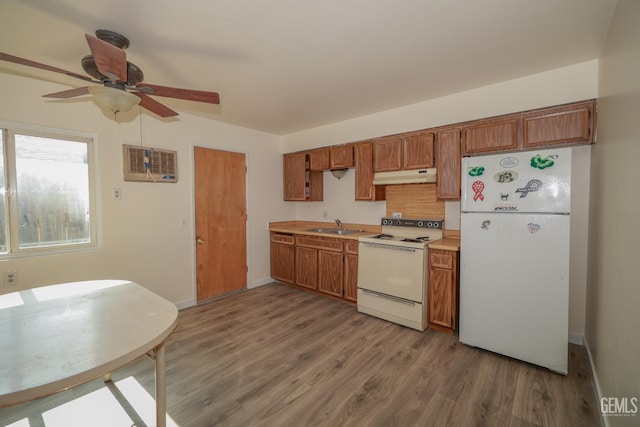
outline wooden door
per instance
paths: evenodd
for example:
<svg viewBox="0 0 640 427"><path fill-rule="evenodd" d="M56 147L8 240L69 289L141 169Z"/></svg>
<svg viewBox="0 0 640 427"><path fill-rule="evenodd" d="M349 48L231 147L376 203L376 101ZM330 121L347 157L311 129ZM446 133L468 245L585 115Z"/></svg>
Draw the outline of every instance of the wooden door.
<svg viewBox="0 0 640 427"><path fill-rule="evenodd" d="M246 210L246 191L245 182L246 170L244 154L203 148L194 147L196 259L197 302L247 288Z"/></svg>

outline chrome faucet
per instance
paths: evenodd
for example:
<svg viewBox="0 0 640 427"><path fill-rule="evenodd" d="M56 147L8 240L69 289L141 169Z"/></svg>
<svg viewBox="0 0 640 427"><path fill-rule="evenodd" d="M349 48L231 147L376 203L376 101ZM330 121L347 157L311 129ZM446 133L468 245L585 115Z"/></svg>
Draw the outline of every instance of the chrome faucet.
<svg viewBox="0 0 640 427"><path fill-rule="evenodd" d="M338 227L338 229L342 229L343 228L342 223L340 220L341 219L335 219L335 221Z"/></svg>

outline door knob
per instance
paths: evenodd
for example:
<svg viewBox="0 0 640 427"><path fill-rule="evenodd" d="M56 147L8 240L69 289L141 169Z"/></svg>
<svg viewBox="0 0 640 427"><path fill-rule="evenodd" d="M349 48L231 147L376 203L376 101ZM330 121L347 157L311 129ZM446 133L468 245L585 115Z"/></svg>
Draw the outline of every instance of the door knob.
<svg viewBox="0 0 640 427"><path fill-rule="evenodd" d="M205 241L200 238L197 238L197 244L202 245L206 244L205 243Z"/></svg>

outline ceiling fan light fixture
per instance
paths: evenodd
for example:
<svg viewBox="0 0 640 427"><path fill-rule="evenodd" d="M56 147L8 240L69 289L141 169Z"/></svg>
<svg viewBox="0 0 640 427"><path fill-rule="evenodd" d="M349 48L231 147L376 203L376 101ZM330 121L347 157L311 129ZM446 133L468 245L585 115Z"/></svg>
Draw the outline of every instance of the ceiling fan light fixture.
<svg viewBox="0 0 640 427"><path fill-rule="evenodd" d="M124 90L103 86L92 86L87 89L94 97L94 101L101 107L109 110L115 113L120 112L127 112L140 103L141 99L137 96Z"/></svg>

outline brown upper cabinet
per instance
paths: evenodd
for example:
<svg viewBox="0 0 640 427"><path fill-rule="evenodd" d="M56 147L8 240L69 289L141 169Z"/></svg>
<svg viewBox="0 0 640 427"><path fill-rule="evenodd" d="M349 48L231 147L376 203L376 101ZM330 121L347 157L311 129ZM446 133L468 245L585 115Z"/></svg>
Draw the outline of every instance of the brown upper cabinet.
<svg viewBox="0 0 640 427"><path fill-rule="evenodd" d="M430 132L414 134L402 139L403 149L403 159L402 161L403 169L417 169L434 167L434 134Z"/></svg>
<svg viewBox="0 0 640 427"><path fill-rule="evenodd" d="M437 173L436 194L439 199L460 199L461 189L461 134L462 132L460 128L440 130L436 135L435 148L435 154Z"/></svg>
<svg viewBox="0 0 640 427"><path fill-rule="evenodd" d="M514 150L518 148L518 135L520 118L516 117L499 118L479 121L465 127L463 140L465 154L476 154L508 150Z"/></svg>
<svg viewBox="0 0 640 427"><path fill-rule="evenodd" d="M371 201L380 200L385 200L386 194L386 188L383 186L373 186L373 142L363 142L354 144L355 170L355 200L367 200Z"/></svg>
<svg viewBox="0 0 640 427"><path fill-rule="evenodd" d="M581 103L561 106L523 114L523 147L526 149L560 144L593 142L593 132L595 116L595 100Z"/></svg>
<svg viewBox="0 0 640 427"><path fill-rule="evenodd" d="M374 172L390 171L433 167L434 163L434 135L430 132L423 132L417 133L413 132L408 134L382 138L374 142Z"/></svg>
<svg viewBox="0 0 640 427"><path fill-rule="evenodd" d="M400 170L402 165L402 141L400 137L395 136L393 137L388 137L377 140L373 143L374 172L391 171Z"/></svg>
<svg viewBox="0 0 640 427"><path fill-rule="evenodd" d="M298 153L283 154L283 176L284 200L291 201L319 201L323 200L323 178L322 171L312 171L309 169L310 161L310 154L305 152Z"/></svg>
<svg viewBox="0 0 640 427"><path fill-rule="evenodd" d="M373 186L373 174L377 172L427 168L435 166L438 170L437 195L439 199L460 199L460 158L464 156L533 149L543 147L589 144L595 142L596 126L596 99L577 102L437 127L345 144L319 148L297 153L285 154L284 165L284 200L323 200L323 187L322 176L324 170L355 167L355 200L385 200L386 194L385 186Z"/></svg>
<svg viewBox="0 0 640 427"><path fill-rule="evenodd" d="M353 145L348 144L346 145L334 146L330 147L330 169L338 169L349 168L354 166L354 152Z"/></svg>
<svg viewBox="0 0 640 427"><path fill-rule="evenodd" d="M314 149L309 152L309 169L312 171L321 171L328 170L330 165L330 152L329 148L323 148L319 149Z"/></svg>
<svg viewBox="0 0 640 427"><path fill-rule="evenodd" d="M470 122L463 124L463 155L481 154L504 151L516 151L542 147L584 144L594 143L596 117L596 100L588 100L579 102L518 113Z"/></svg>

